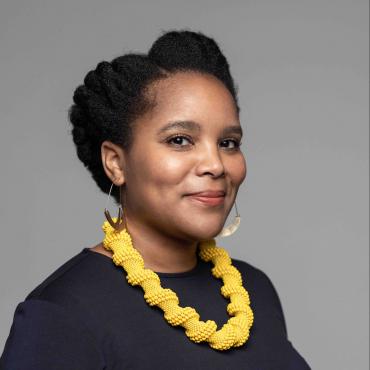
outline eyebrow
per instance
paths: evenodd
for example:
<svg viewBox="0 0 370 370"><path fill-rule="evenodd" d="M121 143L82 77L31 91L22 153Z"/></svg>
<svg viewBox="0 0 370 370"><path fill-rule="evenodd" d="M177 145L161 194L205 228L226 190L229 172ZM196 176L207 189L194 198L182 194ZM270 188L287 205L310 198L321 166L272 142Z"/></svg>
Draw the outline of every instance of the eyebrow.
<svg viewBox="0 0 370 370"><path fill-rule="evenodd" d="M200 132L201 130L201 125L194 121L184 120L186 121L174 121L170 122L158 130L157 134L159 135L165 132L175 129L184 129L190 131L195 131ZM240 125L231 125L233 126L228 126L224 128L223 133L224 135L231 134L235 133L240 135L243 136L243 131Z"/></svg>

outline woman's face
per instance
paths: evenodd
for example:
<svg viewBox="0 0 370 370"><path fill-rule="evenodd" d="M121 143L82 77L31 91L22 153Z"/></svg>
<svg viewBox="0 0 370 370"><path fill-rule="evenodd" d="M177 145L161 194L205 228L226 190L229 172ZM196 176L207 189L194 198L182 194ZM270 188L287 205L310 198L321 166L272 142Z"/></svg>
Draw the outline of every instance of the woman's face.
<svg viewBox="0 0 370 370"><path fill-rule="evenodd" d="M150 226L171 237L192 241L207 240L216 236L221 230L232 208L240 185L246 176L246 161L238 145L241 139L240 124L233 97L221 81L212 76L198 73L180 72L158 82L149 91L154 94L157 105L153 110L135 121L133 133L134 137L133 144L129 154L125 156L122 165L124 180L126 187L126 202L124 206L128 209L127 214L137 222ZM209 205L189 196L190 193L206 191L225 190L224 201L217 205ZM173 124L180 121L185 123Z"/></svg>

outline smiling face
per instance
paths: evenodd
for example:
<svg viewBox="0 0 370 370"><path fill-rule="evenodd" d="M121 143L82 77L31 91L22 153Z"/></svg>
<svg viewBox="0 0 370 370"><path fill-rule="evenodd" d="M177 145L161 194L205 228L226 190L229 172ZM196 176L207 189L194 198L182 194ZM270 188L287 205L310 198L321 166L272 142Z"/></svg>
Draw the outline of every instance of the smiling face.
<svg viewBox="0 0 370 370"><path fill-rule="evenodd" d="M163 80L156 82L149 90L157 103L154 109L134 122L133 141L129 154L125 155L122 163L123 177L126 188L126 203L127 215L137 223L151 227L173 238L196 241L207 240L216 236L221 230L232 208L240 185L246 176L246 161L238 145L241 140L241 128L233 97L223 83L211 75L189 72L178 72ZM207 190L224 190L226 194L223 201L216 205L211 205L197 200L187 194Z"/></svg>

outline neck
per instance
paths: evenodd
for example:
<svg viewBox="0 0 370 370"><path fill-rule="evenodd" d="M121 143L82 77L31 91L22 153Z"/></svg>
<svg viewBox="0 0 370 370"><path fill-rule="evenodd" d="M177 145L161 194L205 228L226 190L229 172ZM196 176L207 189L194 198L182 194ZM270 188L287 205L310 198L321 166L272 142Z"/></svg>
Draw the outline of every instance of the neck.
<svg viewBox="0 0 370 370"><path fill-rule="evenodd" d="M159 232L154 228L146 224L136 222L128 218L126 212L127 230L131 237L133 246L141 255L144 261L145 268L150 269L155 272L174 273L186 272L194 268L197 263L197 250L198 242L180 239L176 239L168 235ZM104 249L101 242L102 250L103 248L108 256L112 257L112 253ZM94 250L101 251L101 248L98 247Z"/></svg>

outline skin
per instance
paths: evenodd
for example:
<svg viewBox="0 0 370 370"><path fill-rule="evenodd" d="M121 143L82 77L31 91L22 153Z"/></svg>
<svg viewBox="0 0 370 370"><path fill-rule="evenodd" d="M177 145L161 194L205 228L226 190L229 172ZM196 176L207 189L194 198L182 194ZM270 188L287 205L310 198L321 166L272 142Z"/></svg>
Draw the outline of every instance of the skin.
<svg viewBox="0 0 370 370"><path fill-rule="evenodd" d="M232 95L220 80L211 75L192 72L178 72L165 79L158 81L150 86L149 93L157 103L154 109L134 121L134 140L129 153L108 140L101 144L101 156L106 175L118 186L125 184L123 196L124 217L135 248L139 251L144 260L145 267L157 272L182 272L192 270L197 265L196 246L201 241L213 238L221 231L232 208L240 185L244 181L247 171L245 157L237 144L241 141L241 135L237 133L224 134L223 130L230 126L241 126ZM215 206L209 206L190 198L187 194L208 189L215 190L223 189L227 192L223 204ZM179 128L158 134L158 130L174 120L191 120L199 124L201 131ZM112 253L104 248L102 242L90 250L112 257ZM180 138L172 137L181 134Z"/></svg>

